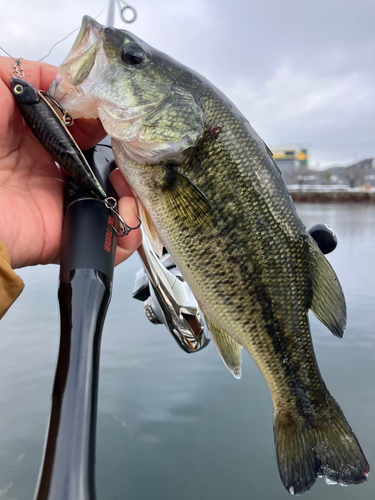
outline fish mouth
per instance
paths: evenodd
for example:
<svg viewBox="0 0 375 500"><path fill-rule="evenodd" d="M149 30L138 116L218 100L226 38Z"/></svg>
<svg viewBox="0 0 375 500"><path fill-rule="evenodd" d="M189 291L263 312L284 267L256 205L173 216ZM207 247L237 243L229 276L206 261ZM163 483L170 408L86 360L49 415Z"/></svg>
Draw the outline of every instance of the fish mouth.
<svg viewBox="0 0 375 500"><path fill-rule="evenodd" d="M85 14L82 19L80 30L77 36L69 53L65 59L64 63L68 62L71 59L83 54L95 44L102 35L104 26L99 23L91 17Z"/></svg>
<svg viewBox="0 0 375 500"><path fill-rule="evenodd" d="M81 101L83 95L86 93L82 86L88 79L92 71L95 64L97 54L103 45L103 32L104 26L99 23L89 16L84 16L82 22L80 30L70 51L64 61L59 67L59 71L54 80L51 84L49 90L50 95L63 105L67 104L70 112L74 118L84 116L74 110L78 96Z"/></svg>

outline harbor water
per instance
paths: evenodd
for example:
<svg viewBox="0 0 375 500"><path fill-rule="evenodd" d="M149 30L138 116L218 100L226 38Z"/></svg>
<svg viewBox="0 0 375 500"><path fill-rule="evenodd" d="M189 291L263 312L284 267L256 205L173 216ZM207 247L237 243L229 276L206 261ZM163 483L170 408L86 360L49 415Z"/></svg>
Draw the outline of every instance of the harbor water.
<svg viewBox="0 0 375 500"><path fill-rule="evenodd" d="M273 442L271 397L265 382L248 354L244 351L242 380L235 380L225 368L212 343L199 353L188 355L180 350L164 326L153 326L145 317L142 303L131 298L135 272L140 266L139 256L135 255L116 269L113 293L102 338L97 430L96 485L98 500L251 500L281 500L290 498L279 479ZM25 290L0 323L0 500L30 500L33 496L43 450L59 341L59 315L57 299L58 266L39 266L18 271L26 283ZM331 226L338 236L338 247L328 258L339 277L347 300L348 324L343 339L337 339L311 314L311 330L317 358L326 385L341 407L356 435L373 470L375 461L375 205L354 203L341 205L297 204L300 216L308 228L321 221ZM366 484L346 487L326 485L320 478L304 498L312 500L371 500L375 497L374 471Z"/></svg>

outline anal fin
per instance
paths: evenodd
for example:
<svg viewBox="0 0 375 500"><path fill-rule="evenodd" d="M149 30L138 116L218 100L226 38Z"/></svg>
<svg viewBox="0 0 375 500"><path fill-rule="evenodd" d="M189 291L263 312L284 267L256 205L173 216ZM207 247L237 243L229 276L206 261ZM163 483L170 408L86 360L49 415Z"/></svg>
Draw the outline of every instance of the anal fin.
<svg viewBox="0 0 375 500"><path fill-rule="evenodd" d="M235 341L220 327L205 314L205 318L207 325L219 354L227 368L235 378L240 379L241 377L241 351L242 347Z"/></svg>

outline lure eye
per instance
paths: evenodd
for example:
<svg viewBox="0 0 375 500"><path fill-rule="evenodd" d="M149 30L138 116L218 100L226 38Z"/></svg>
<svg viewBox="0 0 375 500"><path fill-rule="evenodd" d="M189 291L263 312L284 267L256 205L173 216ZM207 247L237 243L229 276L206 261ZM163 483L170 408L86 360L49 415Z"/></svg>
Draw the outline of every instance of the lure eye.
<svg viewBox="0 0 375 500"><path fill-rule="evenodd" d="M132 65L138 65L142 63L144 59L144 53L141 48L135 45L127 45L129 46L125 47L122 53L121 58L124 62L129 64Z"/></svg>
<svg viewBox="0 0 375 500"><path fill-rule="evenodd" d="M17 84L14 88L15 89L13 89L16 94L21 94L24 90L23 86L21 84Z"/></svg>

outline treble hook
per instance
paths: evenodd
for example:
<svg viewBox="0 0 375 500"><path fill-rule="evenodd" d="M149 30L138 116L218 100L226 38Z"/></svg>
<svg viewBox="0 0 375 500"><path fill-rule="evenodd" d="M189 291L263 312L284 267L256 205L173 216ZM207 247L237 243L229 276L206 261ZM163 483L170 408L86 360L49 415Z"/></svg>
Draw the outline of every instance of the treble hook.
<svg viewBox="0 0 375 500"><path fill-rule="evenodd" d="M117 210L117 200L112 197L107 197L104 201L106 208L112 211L112 213L116 216L120 223L120 227L119 232L114 225L112 229L118 237L122 237L128 235L130 231L138 229L141 225L141 221L138 215L136 214L137 220L138 218L139 223L136 227L132 227L128 226Z"/></svg>
<svg viewBox="0 0 375 500"><path fill-rule="evenodd" d="M136 20L137 16L137 12L134 7L133 7L128 4L123 0L116 0L117 2L120 13L121 19L126 23L132 23ZM126 10L131 17L126 19L125 14Z"/></svg>

